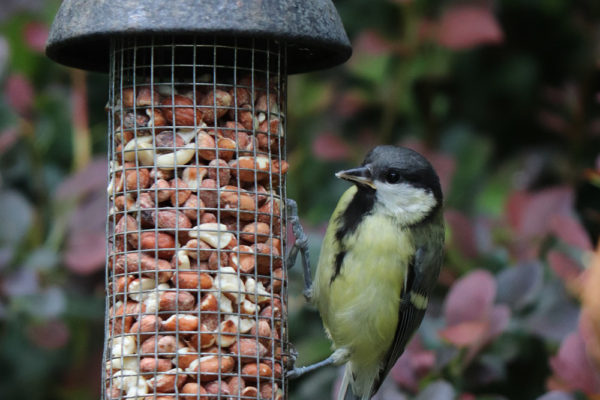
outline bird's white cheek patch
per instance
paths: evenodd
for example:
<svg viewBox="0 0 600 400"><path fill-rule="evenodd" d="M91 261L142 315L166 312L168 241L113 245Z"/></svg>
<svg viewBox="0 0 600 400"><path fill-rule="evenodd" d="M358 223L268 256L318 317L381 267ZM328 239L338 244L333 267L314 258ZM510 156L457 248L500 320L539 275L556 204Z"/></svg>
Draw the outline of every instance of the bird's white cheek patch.
<svg viewBox="0 0 600 400"><path fill-rule="evenodd" d="M378 202L384 209L384 211L398 218L401 223L410 224L416 223L426 217L436 205L436 199L432 193L423 189L414 187L406 183L394 184L376 182L376 194Z"/></svg>

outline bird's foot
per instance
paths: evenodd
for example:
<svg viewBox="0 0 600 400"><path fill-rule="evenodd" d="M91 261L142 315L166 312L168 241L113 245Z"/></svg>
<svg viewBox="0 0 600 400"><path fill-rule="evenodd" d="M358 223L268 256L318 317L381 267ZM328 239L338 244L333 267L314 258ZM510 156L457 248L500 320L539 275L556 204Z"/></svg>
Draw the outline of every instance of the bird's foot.
<svg viewBox="0 0 600 400"><path fill-rule="evenodd" d="M286 258L286 265L288 269L294 267L298 253L300 253L302 262L304 281L304 295L307 300L310 300L312 289L312 283L310 261L309 252L308 237L305 233L299 219L297 203L291 199L287 199L286 203L289 213L288 218L292 226L292 229L295 237L295 241Z"/></svg>

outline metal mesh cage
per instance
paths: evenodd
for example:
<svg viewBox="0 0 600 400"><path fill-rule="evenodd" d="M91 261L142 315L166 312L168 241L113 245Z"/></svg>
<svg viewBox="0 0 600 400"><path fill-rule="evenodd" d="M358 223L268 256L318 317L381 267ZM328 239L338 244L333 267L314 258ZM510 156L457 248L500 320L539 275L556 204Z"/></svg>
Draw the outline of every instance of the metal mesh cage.
<svg viewBox="0 0 600 400"><path fill-rule="evenodd" d="M108 195L107 304L103 398L111 399L284 399L287 390L283 372L286 358L286 280L283 258L285 238L285 135L286 83L285 46L275 41L204 39L194 37L160 38L114 38L111 43L109 118L109 155L110 163Z"/></svg>

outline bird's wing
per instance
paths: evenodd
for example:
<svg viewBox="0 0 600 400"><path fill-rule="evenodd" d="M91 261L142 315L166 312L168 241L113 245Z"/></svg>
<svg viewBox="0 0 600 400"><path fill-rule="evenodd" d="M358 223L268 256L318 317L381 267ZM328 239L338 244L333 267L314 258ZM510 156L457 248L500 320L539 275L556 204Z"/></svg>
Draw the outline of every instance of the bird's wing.
<svg viewBox="0 0 600 400"><path fill-rule="evenodd" d="M417 263L425 263L423 255L425 250L419 248L414 257L407 270L408 274L405 287L403 288L399 310L398 322L392 344L385 357L383 366L378 377L373 386L372 395L376 393L385 378L403 352L407 343L420 325L426 311L428 291L424 284L423 274L418 271L428 270L425 268L416 268Z"/></svg>
<svg viewBox="0 0 600 400"><path fill-rule="evenodd" d="M337 400L359 400L359 397L354 394L351 388L352 380L353 382L353 377L351 368L350 364L346 364L344 373L341 385L338 394Z"/></svg>

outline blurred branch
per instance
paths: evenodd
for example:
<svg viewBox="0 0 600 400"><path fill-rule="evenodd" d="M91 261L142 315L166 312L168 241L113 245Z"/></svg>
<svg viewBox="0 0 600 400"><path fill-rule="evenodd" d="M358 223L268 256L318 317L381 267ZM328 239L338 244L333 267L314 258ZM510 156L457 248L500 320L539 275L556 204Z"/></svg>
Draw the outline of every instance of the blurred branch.
<svg viewBox="0 0 600 400"><path fill-rule="evenodd" d="M70 74L72 83L71 100L72 119L73 129L73 169L76 171L80 170L88 164L91 158L92 153L88 110L87 96L86 73L81 70L71 69Z"/></svg>

